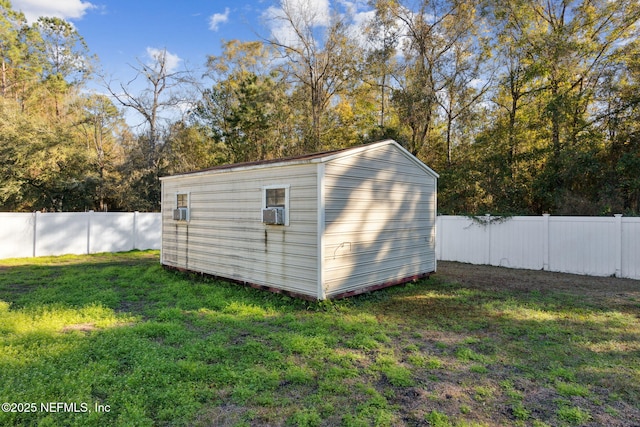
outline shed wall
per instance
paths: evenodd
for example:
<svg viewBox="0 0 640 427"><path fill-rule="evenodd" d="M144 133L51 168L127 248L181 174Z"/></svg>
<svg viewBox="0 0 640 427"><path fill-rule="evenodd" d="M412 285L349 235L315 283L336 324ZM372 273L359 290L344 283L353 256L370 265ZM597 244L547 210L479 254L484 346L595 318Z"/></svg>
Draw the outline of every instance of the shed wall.
<svg viewBox="0 0 640 427"><path fill-rule="evenodd" d="M166 265L316 297L317 291L317 194L316 165L308 164L278 167L177 176L163 179L163 203L162 263ZM289 226L265 225L261 219L263 186L289 185ZM186 222L172 220L172 212L176 207L176 193L189 193L190 220Z"/></svg>
<svg viewBox="0 0 640 427"><path fill-rule="evenodd" d="M436 179L395 147L388 145L378 149L364 152L358 155L335 159L326 163L324 176L325 222L323 273L323 281L327 297L435 271L436 267L435 246Z"/></svg>

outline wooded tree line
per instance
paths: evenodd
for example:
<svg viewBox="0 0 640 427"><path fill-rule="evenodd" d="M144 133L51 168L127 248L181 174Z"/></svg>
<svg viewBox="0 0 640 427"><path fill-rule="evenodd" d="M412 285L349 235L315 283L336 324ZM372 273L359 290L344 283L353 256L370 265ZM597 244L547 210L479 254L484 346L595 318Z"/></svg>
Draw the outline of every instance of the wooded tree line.
<svg viewBox="0 0 640 427"><path fill-rule="evenodd" d="M2 210L159 210L160 176L227 163L268 159L351 146L392 137L440 174L438 202L439 212L453 214L640 214L640 4L634 0L370 0L371 13L359 28L354 15L337 7L329 16L321 16L303 0L282 0L269 17L272 27L281 29L258 41L222 41L222 54L208 57L206 75L198 76L168 68L166 51L156 53L151 63L138 62L134 69L144 89L103 79L107 95L84 91L87 79L99 77L98 62L73 26L59 18L41 18L30 26L7 0L0 0L0 205ZM133 129L123 120L125 108L137 113L145 126Z"/></svg>

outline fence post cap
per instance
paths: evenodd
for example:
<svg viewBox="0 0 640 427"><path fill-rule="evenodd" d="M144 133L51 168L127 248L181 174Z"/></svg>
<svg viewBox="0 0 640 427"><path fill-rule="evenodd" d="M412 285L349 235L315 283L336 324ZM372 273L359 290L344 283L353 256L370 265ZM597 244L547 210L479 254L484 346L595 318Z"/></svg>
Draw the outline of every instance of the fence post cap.
<svg viewBox="0 0 640 427"><path fill-rule="evenodd" d="M614 217L619 218L617 217L621 217L624 215L622 214L614 214Z"/></svg>

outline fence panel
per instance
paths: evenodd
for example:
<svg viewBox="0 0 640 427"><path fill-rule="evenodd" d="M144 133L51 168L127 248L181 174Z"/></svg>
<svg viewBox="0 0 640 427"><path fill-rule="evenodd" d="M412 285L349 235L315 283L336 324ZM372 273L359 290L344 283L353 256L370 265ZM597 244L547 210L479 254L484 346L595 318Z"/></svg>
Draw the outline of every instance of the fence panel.
<svg viewBox="0 0 640 427"><path fill-rule="evenodd" d="M34 255L34 214L30 213L0 213L0 259L4 258L19 257L30 257Z"/></svg>
<svg viewBox="0 0 640 427"><path fill-rule="evenodd" d="M89 213L81 213L62 212L58 213L35 213L36 228L35 249L34 256L42 256L68 254L84 254L89 253L88 236L88 229Z"/></svg>
<svg viewBox="0 0 640 427"><path fill-rule="evenodd" d="M549 227L549 255L550 263L549 270L554 271L597 276L604 276L615 275L616 271L615 246L615 218L587 217L551 217Z"/></svg>
<svg viewBox="0 0 640 427"><path fill-rule="evenodd" d="M508 267L531 269L542 269L544 265L544 221L542 217L515 217L506 221L497 223L493 222L482 226L487 229L487 234L490 234L490 265Z"/></svg>
<svg viewBox="0 0 640 427"><path fill-rule="evenodd" d="M439 216L437 220L437 241L436 248L438 260L455 261L527 269L536 269L596 276L613 276L640 279L640 218L623 218L620 214L613 217L554 217L544 215L540 217L514 217L503 220L490 217L480 217L475 220L462 216Z"/></svg>
<svg viewBox="0 0 640 427"><path fill-rule="evenodd" d="M161 249L161 234L162 230L161 223L161 213L137 213L136 218L135 249Z"/></svg>
<svg viewBox="0 0 640 427"><path fill-rule="evenodd" d="M640 218L622 218L621 225L621 277L635 278L640 279Z"/></svg>
<svg viewBox="0 0 640 427"><path fill-rule="evenodd" d="M102 213L96 212L74 213L36 213L0 213L0 241L4 242L0 250L0 258L24 257L54 255L125 251L135 249L160 249L161 241L161 213Z"/></svg>
<svg viewBox="0 0 640 427"><path fill-rule="evenodd" d="M100 213L99 216L91 216L90 231L90 246L89 253L126 251L134 248L134 220L135 216L130 213Z"/></svg>
<svg viewBox="0 0 640 427"><path fill-rule="evenodd" d="M436 252L438 259L448 261L456 261L475 264L489 264L489 259L487 250L488 234L486 229L477 225L470 218L462 216L437 216L437 229Z"/></svg>

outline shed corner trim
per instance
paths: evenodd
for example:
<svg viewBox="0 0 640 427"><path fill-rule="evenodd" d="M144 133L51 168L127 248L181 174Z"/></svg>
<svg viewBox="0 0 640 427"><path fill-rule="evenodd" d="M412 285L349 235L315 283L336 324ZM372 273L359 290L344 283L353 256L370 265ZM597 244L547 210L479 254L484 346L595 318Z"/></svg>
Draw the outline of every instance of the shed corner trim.
<svg viewBox="0 0 640 427"><path fill-rule="evenodd" d="M324 245L325 223L325 164L320 161L317 165L317 250L317 294L318 300L322 300L326 299L326 294L324 284L324 258L325 250Z"/></svg>

